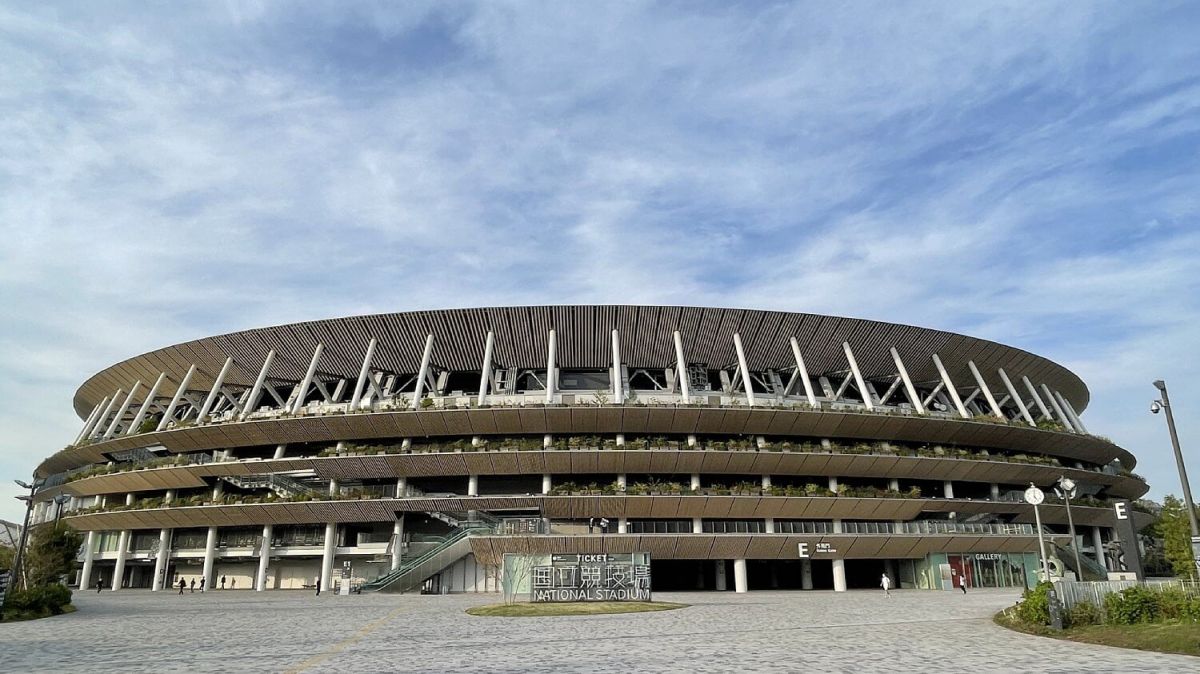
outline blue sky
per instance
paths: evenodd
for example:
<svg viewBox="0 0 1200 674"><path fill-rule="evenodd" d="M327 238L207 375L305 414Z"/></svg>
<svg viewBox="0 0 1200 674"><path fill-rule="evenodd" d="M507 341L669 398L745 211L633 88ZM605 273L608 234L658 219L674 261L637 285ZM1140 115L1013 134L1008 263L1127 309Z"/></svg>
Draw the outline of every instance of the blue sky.
<svg viewBox="0 0 1200 674"><path fill-rule="evenodd" d="M835 313L955 330L1033 350L1076 370L1093 390L1088 426L1136 452L1157 496L1179 490L1163 420L1148 413L1153 378L1168 379L1185 448L1200 481L1200 139L1200 8L1196 3L504 3L0 3L0 397L0 518L21 516L9 485L78 432L70 397L86 377L117 360L178 341L262 325L361 313L475 305L573 302L725 305Z"/></svg>

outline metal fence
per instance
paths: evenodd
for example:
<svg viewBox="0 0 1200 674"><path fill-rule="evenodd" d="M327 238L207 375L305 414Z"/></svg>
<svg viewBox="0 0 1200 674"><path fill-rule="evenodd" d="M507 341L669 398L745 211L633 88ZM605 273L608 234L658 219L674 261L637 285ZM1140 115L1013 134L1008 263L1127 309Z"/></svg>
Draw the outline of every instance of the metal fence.
<svg viewBox="0 0 1200 674"><path fill-rule="evenodd" d="M1192 597L1200 596L1200 585L1195 582L1175 579L1146 581L1115 581L1075 582L1065 581L1056 583L1055 588L1063 605L1064 609L1068 610L1081 603L1090 603L1103 613L1105 596L1114 594L1131 587L1141 586L1160 592L1170 589L1180 590Z"/></svg>

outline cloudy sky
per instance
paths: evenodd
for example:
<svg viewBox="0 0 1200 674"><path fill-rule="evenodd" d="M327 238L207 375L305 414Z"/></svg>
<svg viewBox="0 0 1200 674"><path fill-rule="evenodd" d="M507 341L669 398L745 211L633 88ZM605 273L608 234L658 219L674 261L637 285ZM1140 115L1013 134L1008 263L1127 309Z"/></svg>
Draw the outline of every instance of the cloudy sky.
<svg viewBox="0 0 1200 674"><path fill-rule="evenodd" d="M191 338L264 325L361 313L480 305L557 302L698 304L824 312L950 329L1026 348L1072 367L1093 390L1088 426L1136 452L1157 496L1179 489L1163 419L1147 413L1159 376L1171 384L1184 443L1200 481L1200 46L1200 5L1185 2L853 3L275 3L28 3L0 0L0 397L0 518L21 518L12 482L73 438L81 425L70 407L74 390L92 373L131 355Z"/></svg>

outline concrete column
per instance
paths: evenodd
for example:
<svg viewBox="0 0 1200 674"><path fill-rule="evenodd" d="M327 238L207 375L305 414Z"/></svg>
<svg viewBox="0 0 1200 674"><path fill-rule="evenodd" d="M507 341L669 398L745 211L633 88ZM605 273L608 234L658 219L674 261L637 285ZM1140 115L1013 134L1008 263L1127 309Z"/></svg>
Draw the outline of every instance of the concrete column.
<svg viewBox="0 0 1200 674"><path fill-rule="evenodd" d="M620 353L620 341L618 331L614 329L612 332L612 371L613 403L619 405L624 403L624 394L622 376L622 369ZM624 444L623 439L623 435L618 434L618 445Z"/></svg>
<svg viewBox="0 0 1200 674"><path fill-rule="evenodd" d="M543 449L549 449L553 447L553 434L545 434L543 438Z"/></svg>
<svg viewBox="0 0 1200 674"><path fill-rule="evenodd" d="M618 433L616 436L616 446L624 446L626 443L625 435L622 433Z"/></svg>
<svg viewBox="0 0 1200 674"><path fill-rule="evenodd" d="M205 579L206 587L211 588L215 587L214 582L214 566L218 529L215 525L208 528L203 562L202 573Z"/></svg>
<svg viewBox="0 0 1200 674"><path fill-rule="evenodd" d="M620 491L625 491L627 487L627 478L626 474L622 473L617 475L616 482Z"/></svg>
<svg viewBox="0 0 1200 674"><path fill-rule="evenodd" d="M628 532L628 519L625 517L619 517L618 520L618 528L617 532L623 534Z"/></svg>
<svg viewBox="0 0 1200 674"><path fill-rule="evenodd" d="M478 496L478 481L479 479L478 475L470 475L468 478L468 496Z"/></svg>
<svg viewBox="0 0 1200 674"><path fill-rule="evenodd" d="M260 550L258 570L255 586L255 591L262 591L266 589L267 573L271 548L272 528L272 524L266 524L263 528L261 548Z"/></svg>
<svg viewBox="0 0 1200 674"><path fill-rule="evenodd" d="M828 488L835 493L837 493L839 485L838 478L834 476L830 476L828 479Z"/></svg>
<svg viewBox="0 0 1200 674"><path fill-rule="evenodd" d="M326 527L320 577L321 587L321 591L332 591L331 585L330 585L335 554L335 549L337 529L337 523L328 523Z"/></svg>
<svg viewBox="0 0 1200 674"><path fill-rule="evenodd" d="M494 339L494 332L489 330L486 336L483 362L482 364L480 385L477 400L477 405L481 406L486 403L486 397L490 383L491 375L491 367Z"/></svg>
<svg viewBox="0 0 1200 674"><path fill-rule="evenodd" d="M812 567L812 563L810 559L801 560L801 577L802 589L807 590L813 590Z"/></svg>
<svg viewBox="0 0 1200 674"><path fill-rule="evenodd" d="M895 560L887 559L889 560L884 560L885 573L888 575L892 582L892 588L894 589L899 587L898 580L898 574Z"/></svg>
<svg viewBox="0 0 1200 674"><path fill-rule="evenodd" d="M847 588L845 573L845 563L843 559L834 559L832 562L834 590L838 592L845 592Z"/></svg>
<svg viewBox="0 0 1200 674"><path fill-rule="evenodd" d="M950 499L954 499L954 493L953 488L952 481L946 480L944 483L944 498Z"/></svg>
<svg viewBox="0 0 1200 674"><path fill-rule="evenodd" d="M1096 526L1092 528L1092 536L1096 559L1099 564L1110 570L1108 565L1107 558L1103 551L1103 544L1101 531L1101 527Z"/></svg>
<svg viewBox="0 0 1200 674"><path fill-rule="evenodd" d="M331 499L336 499L339 494L340 490L340 486L339 481L335 478L331 478L330 481L329 491L329 495Z"/></svg>
<svg viewBox="0 0 1200 674"><path fill-rule="evenodd" d="M224 491L224 481L219 478L217 478L212 491L212 500L217 500L223 495Z"/></svg>
<svg viewBox="0 0 1200 674"><path fill-rule="evenodd" d="M702 518L698 517L694 517L692 520L693 526L693 533L700 534L698 533L703 533Z"/></svg>
<svg viewBox="0 0 1200 674"><path fill-rule="evenodd" d="M690 485L692 491L697 491L701 489L701 484L700 475L696 473L691 475Z"/></svg>
<svg viewBox="0 0 1200 674"><path fill-rule="evenodd" d="M542 494L545 495L550 493L553 487L551 474L543 474L542 479Z"/></svg>
<svg viewBox="0 0 1200 674"><path fill-rule="evenodd" d="M319 363L323 349L323 344L318 343L315 348L308 367L304 376L297 387L298 394L290 411L294 414L298 414L303 407L305 399Z"/></svg>
<svg viewBox="0 0 1200 674"><path fill-rule="evenodd" d="M557 386L556 347L556 342L555 329L549 330L548 349L548 353L545 388L545 402L548 406L553 403L556 392Z"/></svg>
<svg viewBox="0 0 1200 674"><path fill-rule="evenodd" d="M152 581L152 591L157 591L162 589L165 581L165 576L170 550L170 540L171 530L164 528L160 530L159 546L156 558L154 574Z"/></svg>
<svg viewBox="0 0 1200 674"><path fill-rule="evenodd" d="M842 519L832 519L832 525L833 533L843 533Z"/></svg>
<svg viewBox="0 0 1200 674"><path fill-rule="evenodd" d="M404 498L407 494L407 481L406 477L398 477L396 485L396 490L395 494L396 498Z"/></svg>
<svg viewBox="0 0 1200 674"><path fill-rule="evenodd" d="M114 574L112 580L111 589L114 591L120 590L127 560L131 534L131 530L122 530L119 535L118 548L118 554L115 565Z"/></svg>
<svg viewBox="0 0 1200 674"><path fill-rule="evenodd" d="M995 483L990 483L990 493L992 501L998 501L1000 498L1000 491L999 484Z"/></svg>
<svg viewBox="0 0 1200 674"><path fill-rule="evenodd" d="M734 569L735 593L746 593L748 589L746 560L744 558L734 559Z"/></svg>
<svg viewBox="0 0 1200 674"><path fill-rule="evenodd" d="M720 591L724 591L727 589L726 568L725 560L719 560L714 561L716 568L715 578L716 590Z"/></svg>
<svg viewBox="0 0 1200 674"><path fill-rule="evenodd" d="M402 560L403 545L404 525L404 514L400 514L394 524L393 531L393 546L391 562L391 570L395 571L400 567Z"/></svg>
<svg viewBox="0 0 1200 674"><path fill-rule="evenodd" d="M765 520L765 533L776 533L775 526L775 519L771 517L767 517Z"/></svg>
<svg viewBox="0 0 1200 674"><path fill-rule="evenodd" d="M125 431L124 435L132 435L138 432L139 428L146 416L154 400L166 377L166 373L164 370L159 376L143 400L142 404L138 409L130 425Z"/></svg>
<svg viewBox="0 0 1200 674"><path fill-rule="evenodd" d="M125 504L127 506L133 505L134 501L134 493L126 493Z"/></svg>
<svg viewBox="0 0 1200 674"><path fill-rule="evenodd" d="M764 492L771 489L772 485L771 476L769 475L761 475L761 486Z"/></svg>
<svg viewBox="0 0 1200 674"><path fill-rule="evenodd" d="M426 379L429 372L429 365L433 343L433 336L430 332L427 336L424 347L417 380L414 391L414 396L410 407L415 410L420 408L420 404L426 384ZM324 582L322 589L325 589Z"/></svg>
<svg viewBox="0 0 1200 674"><path fill-rule="evenodd" d="M692 448L696 447L698 443L697 436L694 434L688 434L686 437L686 443L687 447Z"/></svg>
<svg viewBox="0 0 1200 674"><path fill-rule="evenodd" d="M735 332L734 337L735 349L747 399L747 405L753 407L755 404L755 398L743 345L739 334Z"/></svg>
<svg viewBox="0 0 1200 674"><path fill-rule="evenodd" d="M96 532L90 530L87 534L84 546L84 557L80 575L79 585L79 589L85 591L89 588L91 575L94 561L94 552Z"/></svg>
<svg viewBox="0 0 1200 674"><path fill-rule="evenodd" d="M279 444L275 449L273 456L275 460L283 459L285 455L287 447L287 444Z"/></svg>
<svg viewBox="0 0 1200 674"><path fill-rule="evenodd" d="M899 480L894 478L889 479L889 484L888 489L895 491L899 491Z"/></svg>

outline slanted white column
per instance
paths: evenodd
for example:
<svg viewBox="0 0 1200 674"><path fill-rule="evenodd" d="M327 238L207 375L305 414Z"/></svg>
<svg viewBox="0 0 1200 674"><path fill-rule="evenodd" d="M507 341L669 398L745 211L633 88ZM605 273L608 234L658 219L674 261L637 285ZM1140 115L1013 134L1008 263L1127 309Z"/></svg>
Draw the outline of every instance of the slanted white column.
<svg viewBox="0 0 1200 674"><path fill-rule="evenodd" d="M547 473L542 475L542 494L545 495L550 493L552 489L552 475Z"/></svg>
<svg viewBox="0 0 1200 674"><path fill-rule="evenodd" d="M100 414L103 408L107 403L107 396L101 403L94 407L87 418L81 430L72 444L77 444L85 437L87 432L93 425L95 420Z"/></svg>
<svg viewBox="0 0 1200 674"><path fill-rule="evenodd" d="M682 404L690 403L687 363L684 353L680 331L676 330L673 334L673 338L677 361L677 377L679 382Z"/></svg>
<svg viewBox="0 0 1200 674"><path fill-rule="evenodd" d="M270 350L264 360L263 364L246 400L239 418L244 420L254 411L262 392L262 388L275 355L275 350Z"/></svg>
<svg viewBox="0 0 1200 674"><path fill-rule="evenodd" d="M486 336L479 391L477 399L477 405L481 406L486 403L486 396L488 392L492 374L491 367L494 343L494 332L489 330Z"/></svg>
<svg viewBox="0 0 1200 674"><path fill-rule="evenodd" d="M214 565L218 531L216 526L208 526L205 548L202 570L202 575L205 580L206 588L214 588Z"/></svg>
<svg viewBox="0 0 1200 674"><path fill-rule="evenodd" d="M165 430L170 422L173 420L173 415L185 393L196 370L196 365L192 363L180 382L157 427L156 432Z"/></svg>
<svg viewBox="0 0 1200 674"><path fill-rule="evenodd" d="M1059 420L1066 429L1072 432L1076 431L1073 424L1060 405L1048 387L1043 383L1041 388Z"/></svg>
<svg viewBox="0 0 1200 674"><path fill-rule="evenodd" d="M926 414L927 412L920 398L903 362L895 348L891 348L890 352L893 358L894 363L905 387L906 393L910 402L918 414Z"/></svg>
<svg viewBox="0 0 1200 674"><path fill-rule="evenodd" d="M844 352L865 406L869 410L874 410L874 405L871 396L870 390L867 388L865 380L858 366L851 348L848 342L843 342L843 346Z"/></svg>
<svg viewBox="0 0 1200 674"><path fill-rule="evenodd" d="M129 550L131 531L127 529L120 532L118 543L118 553L115 565L114 574L112 579L111 590L116 591L121 588Z"/></svg>
<svg viewBox="0 0 1200 674"><path fill-rule="evenodd" d="M89 435L90 438L102 437L108 426L108 422L111 415L120 404L123 399L124 389L118 388L110 400L107 406L99 419L94 429Z"/></svg>
<svg viewBox="0 0 1200 674"><path fill-rule="evenodd" d="M320 576L320 589L323 591L332 591L331 580L336 547L337 523L328 523L325 530L324 545Z"/></svg>
<svg viewBox="0 0 1200 674"><path fill-rule="evenodd" d="M549 330L548 345L548 356L546 374L545 390L546 392L545 401L548 405L553 403L557 385L556 358L556 342L555 329Z"/></svg>
<svg viewBox="0 0 1200 674"><path fill-rule="evenodd" d="M1094 554L1098 563L1110 571L1107 558L1103 551L1103 544L1101 532L1101 527L1095 525L1092 529L1092 535L1094 550Z"/></svg>
<svg viewBox="0 0 1200 674"><path fill-rule="evenodd" d="M114 399L106 396L101 402L99 406L99 413L94 416L85 427L85 431L81 434L80 441L93 437L95 430L103 424L103 420L106 418Z"/></svg>
<svg viewBox="0 0 1200 674"><path fill-rule="evenodd" d="M265 524L263 529L258 568L255 585L255 591L262 591L266 589L267 575L271 548L272 528L272 524Z"/></svg>
<svg viewBox="0 0 1200 674"><path fill-rule="evenodd" d="M734 333L734 343L743 382L747 398L747 402L749 406L755 406L755 399L747 362L740 334Z"/></svg>
<svg viewBox="0 0 1200 674"><path fill-rule="evenodd" d="M845 563L844 559L833 559L832 564L834 588L835 592L845 592L847 588L845 570Z"/></svg>
<svg viewBox="0 0 1200 674"><path fill-rule="evenodd" d="M296 399L293 403L291 412L296 415L303 408L305 399L308 393L308 389L312 382L316 372L323 350L323 344L318 343L315 348L308 367L303 378L300 382L297 389L298 393Z"/></svg>
<svg viewBox="0 0 1200 674"><path fill-rule="evenodd" d="M118 409L103 437L106 439L111 438L115 433L120 421L126 413L131 404L133 399L141 385L141 381L137 380Z"/></svg>
<svg viewBox="0 0 1200 674"><path fill-rule="evenodd" d="M802 589L807 590L813 590L812 563L810 559L803 559L801 562L801 579Z"/></svg>
<svg viewBox="0 0 1200 674"><path fill-rule="evenodd" d="M391 570L394 571L400 568L402 561L404 529L404 513L398 515L393 528L393 545L391 561Z"/></svg>
<svg viewBox="0 0 1200 674"><path fill-rule="evenodd" d="M804 389L808 404L814 408L818 405L815 394L798 342L794 336L790 340L790 344L796 364L796 372L795 376L799 379Z"/></svg>
<svg viewBox="0 0 1200 674"><path fill-rule="evenodd" d="M1030 426L1035 426L1036 423L1025 405L1021 395L1017 391L1003 368L999 368L998 372L1010 397L1017 406L1022 416Z"/></svg>
<svg viewBox="0 0 1200 674"><path fill-rule="evenodd" d="M1022 381L1031 395L1044 419L1053 420L1053 416L1038 393L1036 389L1027 376L1022 376Z"/></svg>
<svg viewBox="0 0 1200 674"><path fill-rule="evenodd" d="M349 407L350 410L358 409L362 401L374 355L377 345L377 338L371 338L368 345L352 395Z"/></svg>
<svg viewBox="0 0 1200 674"><path fill-rule="evenodd" d="M275 449L273 456L273 459L275 460L284 459L287 447L287 444L279 444Z"/></svg>
<svg viewBox="0 0 1200 674"><path fill-rule="evenodd" d="M994 396L973 360L968 360L968 366L985 398L986 399L993 414L1000 419L1006 419Z"/></svg>
<svg viewBox="0 0 1200 674"><path fill-rule="evenodd" d="M95 550L95 543L96 531L88 531L84 545L84 557L79 579L79 589L85 591L89 589L94 560Z"/></svg>
<svg viewBox="0 0 1200 674"><path fill-rule="evenodd" d="M961 417L965 419L970 418L970 414L967 411L958 392L941 360L937 353L932 355L933 361L945 386L945 389L951 398L957 409Z"/></svg>
<svg viewBox="0 0 1200 674"><path fill-rule="evenodd" d="M1071 416L1077 428L1084 433L1089 433L1080 416L1073 407L1069 400L1060 394L1056 392L1061 403Z"/></svg>
<svg viewBox="0 0 1200 674"><path fill-rule="evenodd" d="M433 343L434 339L432 333L427 335L417 379L416 386L414 392L414 398L411 405L412 409L418 409L421 401L429 371L430 361Z"/></svg>
<svg viewBox="0 0 1200 674"><path fill-rule="evenodd" d="M125 430L125 435L132 435L138 432L139 428L155 399L166 377L166 372L161 372L145 397L135 416L129 427Z"/></svg>
<svg viewBox="0 0 1200 674"><path fill-rule="evenodd" d="M479 475L468 475L468 496L478 496L478 485Z"/></svg>
<svg viewBox="0 0 1200 674"><path fill-rule="evenodd" d="M746 593L748 590L747 568L746 559L742 558L734 559L734 569L735 593Z"/></svg>
<svg viewBox="0 0 1200 674"><path fill-rule="evenodd" d="M209 394L206 398L199 412L196 424L198 425L202 424L210 411L215 402L234 359L228 356L214 381Z"/></svg>
<svg viewBox="0 0 1200 674"><path fill-rule="evenodd" d="M170 551L170 544L171 530L165 528L160 530L159 544L155 564L154 576L152 582L152 591L157 591L163 588L165 580L165 574Z"/></svg>
<svg viewBox="0 0 1200 674"><path fill-rule="evenodd" d="M614 404L622 404L624 401L624 396L620 350L620 341L618 332L615 328L612 332L612 354L613 362L612 387L614 398Z"/></svg>

